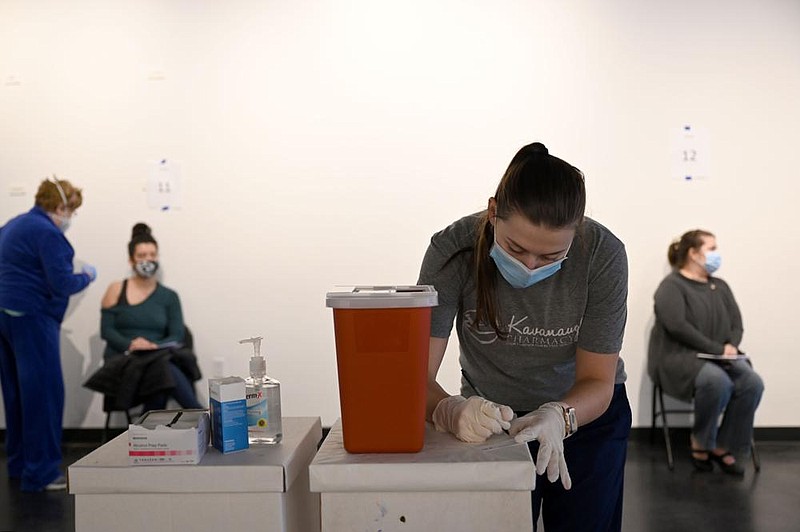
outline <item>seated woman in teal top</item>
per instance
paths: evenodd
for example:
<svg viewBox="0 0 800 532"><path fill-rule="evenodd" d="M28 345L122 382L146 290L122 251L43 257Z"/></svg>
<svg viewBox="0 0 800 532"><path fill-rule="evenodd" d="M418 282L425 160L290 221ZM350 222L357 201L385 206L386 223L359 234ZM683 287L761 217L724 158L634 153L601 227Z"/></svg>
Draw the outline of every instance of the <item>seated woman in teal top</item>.
<svg viewBox="0 0 800 532"><path fill-rule="evenodd" d="M155 277L158 266L158 246L147 224L139 223L133 227L131 240L128 245L129 260L135 274L127 279L111 283L102 300L101 336L107 343L104 355L105 360L139 351L148 351L178 344L184 340L184 326L180 301L176 292L160 284ZM185 373L171 361L168 366L171 379L175 386L167 393L156 393L145 398L144 404L145 410L164 409L170 395L184 408L202 408L195 395L191 382Z"/></svg>

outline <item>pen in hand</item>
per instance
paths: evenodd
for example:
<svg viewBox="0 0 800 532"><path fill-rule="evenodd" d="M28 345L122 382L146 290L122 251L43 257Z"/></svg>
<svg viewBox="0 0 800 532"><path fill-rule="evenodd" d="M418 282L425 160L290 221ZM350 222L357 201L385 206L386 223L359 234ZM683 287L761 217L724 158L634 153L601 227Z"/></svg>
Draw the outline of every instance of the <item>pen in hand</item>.
<svg viewBox="0 0 800 532"><path fill-rule="evenodd" d="M471 380L463 369L461 369L461 373L463 377L469 386L475 391L478 396L487 400L486 397L480 390ZM507 429L503 428L503 432L508 435L509 433Z"/></svg>

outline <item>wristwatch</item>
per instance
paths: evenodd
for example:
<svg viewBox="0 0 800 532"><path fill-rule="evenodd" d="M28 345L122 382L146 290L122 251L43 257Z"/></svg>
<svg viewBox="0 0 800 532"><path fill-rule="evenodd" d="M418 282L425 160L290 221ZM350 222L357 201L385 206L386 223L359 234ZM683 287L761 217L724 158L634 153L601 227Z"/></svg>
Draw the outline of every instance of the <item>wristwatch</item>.
<svg viewBox="0 0 800 532"><path fill-rule="evenodd" d="M577 430L578 426L575 408L563 402L557 402L553 404L557 404L561 409L563 414L565 425L565 432L564 439L574 434Z"/></svg>

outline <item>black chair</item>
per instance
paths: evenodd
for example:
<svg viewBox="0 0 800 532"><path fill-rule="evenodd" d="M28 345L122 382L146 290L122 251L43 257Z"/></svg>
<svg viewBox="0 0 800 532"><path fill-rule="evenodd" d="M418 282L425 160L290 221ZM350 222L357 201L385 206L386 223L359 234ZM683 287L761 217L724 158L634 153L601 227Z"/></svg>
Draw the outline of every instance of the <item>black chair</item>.
<svg viewBox="0 0 800 532"><path fill-rule="evenodd" d="M693 414L694 410L689 403L689 407L679 408L673 408L667 409L664 405L664 393L659 382L653 382L653 386L651 408L651 441L656 430L657 421L660 416L665 443L668 467L670 471L674 470L674 461L667 414ZM754 468L756 472L760 472L760 461L754 439L751 439L751 456Z"/></svg>
<svg viewBox="0 0 800 532"><path fill-rule="evenodd" d="M111 416L115 412L123 412L127 421L126 427L132 423L131 410L133 409L116 409L113 404L113 398L104 395L103 402L103 410L106 414L106 419L102 434L102 439L101 443L104 443L108 441L108 433L110 429Z"/></svg>
<svg viewBox="0 0 800 532"><path fill-rule="evenodd" d="M114 412L119 412L124 413L127 423L126 427L132 423L132 413L139 405L134 405L129 409L120 409L115 406L113 398L104 394L103 401L103 410L106 414L105 424L102 433L102 443L108 442L108 435L110 428L111 417ZM193 336L188 326L184 326L184 335L183 348L193 351L194 345ZM143 411L136 416L143 414Z"/></svg>

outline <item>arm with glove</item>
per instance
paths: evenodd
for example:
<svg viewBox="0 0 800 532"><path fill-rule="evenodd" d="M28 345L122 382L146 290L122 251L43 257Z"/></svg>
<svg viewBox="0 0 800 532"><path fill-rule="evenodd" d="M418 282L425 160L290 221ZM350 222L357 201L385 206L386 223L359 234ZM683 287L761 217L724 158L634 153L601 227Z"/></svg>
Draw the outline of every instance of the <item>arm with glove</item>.
<svg viewBox="0 0 800 532"><path fill-rule="evenodd" d="M433 413L432 417L435 428L441 432L449 432L455 435L458 439L470 443L481 443L494 434L498 434L510 428L510 422L514 415L510 407L494 403L478 396L473 396L466 398L459 396L450 396L439 401Z"/></svg>
<svg viewBox="0 0 800 532"><path fill-rule="evenodd" d="M537 475L547 473L548 481L555 482L559 477L565 489L571 489L571 480L564 455L564 439L576 431L579 424L584 425L600 417L609 406L613 394L618 354L604 354L594 353L578 348L576 355L576 381L562 401L545 403L536 410L512 421L509 434L520 442L535 440L539 441L539 449L535 460ZM570 417L569 407L574 408L573 417Z"/></svg>
<svg viewBox="0 0 800 532"><path fill-rule="evenodd" d="M432 337L430 341L430 351L428 373L428 393L427 416L433 423L437 431L451 433L460 440L471 443L483 442L491 436L509 429L513 411L507 406L497 404L477 396L466 398L447 394L435 380L446 349L448 339Z"/></svg>

